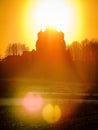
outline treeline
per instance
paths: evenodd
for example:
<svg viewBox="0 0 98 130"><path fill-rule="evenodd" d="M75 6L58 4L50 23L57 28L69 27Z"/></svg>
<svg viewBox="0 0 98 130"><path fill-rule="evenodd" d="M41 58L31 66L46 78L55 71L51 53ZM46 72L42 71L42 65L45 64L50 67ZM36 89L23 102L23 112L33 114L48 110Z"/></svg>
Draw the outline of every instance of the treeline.
<svg viewBox="0 0 98 130"><path fill-rule="evenodd" d="M73 58L73 60L78 61L82 61L88 63L86 62L90 63L97 64L98 60L98 41L94 40L90 41L86 39L84 40L80 43L76 41L73 42L69 47L69 49Z"/></svg>
<svg viewBox="0 0 98 130"><path fill-rule="evenodd" d="M6 56L17 55L22 55L24 51L29 51L29 46L28 48L25 44L17 43L12 43L14 44L9 44L7 48L5 54L6 52Z"/></svg>
<svg viewBox="0 0 98 130"><path fill-rule="evenodd" d="M72 43L69 47L70 52L75 65L78 71L78 72L81 76L84 81L86 81L97 82L98 80L98 41L96 40L91 40L91 41L87 39L84 40L80 43L76 41Z"/></svg>
<svg viewBox="0 0 98 130"><path fill-rule="evenodd" d="M87 82L94 82L98 81L98 41L94 40L90 41L86 39L80 43L77 41L75 41L71 44L65 48L65 52L62 53L62 56L60 52L60 55L61 57L57 57L60 56L56 54L55 52L46 56L47 55L42 55L42 57L40 53L35 50L29 51L29 49L26 45L22 44L16 44L18 43L10 44L8 47L6 51L7 56L3 59L0 62L0 78L14 78L18 77L33 78L44 78L44 79L48 78L53 79L66 81L71 82L71 81L80 82L80 81Z"/></svg>

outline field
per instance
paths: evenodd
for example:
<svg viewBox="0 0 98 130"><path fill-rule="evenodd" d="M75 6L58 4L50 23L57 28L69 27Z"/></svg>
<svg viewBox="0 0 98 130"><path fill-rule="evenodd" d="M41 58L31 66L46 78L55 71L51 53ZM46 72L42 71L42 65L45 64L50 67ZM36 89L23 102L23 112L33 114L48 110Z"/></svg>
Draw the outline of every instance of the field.
<svg viewBox="0 0 98 130"><path fill-rule="evenodd" d="M24 79L18 80L20 79L11 79L7 80L4 79L0 80L0 130L6 129L13 130L64 130L76 130L93 129L93 130L98 128L98 96L97 83L92 84L88 83L66 83L50 81L38 80L34 79L28 80ZM32 94L36 95L40 95L43 99L43 104L42 109L38 111L38 112L31 113L24 109L24 108L21 103L24 97L28 92L32 92ZM50 104L54 106L56 105L59 106L59 107L61 111L61 115L60 119L56 122L52 123L50 123L44 120L42 114L42 110L47 104ZM54 117L55 115L55 110L53 113ZM55 120L55 117L52 118Z"/></svg>

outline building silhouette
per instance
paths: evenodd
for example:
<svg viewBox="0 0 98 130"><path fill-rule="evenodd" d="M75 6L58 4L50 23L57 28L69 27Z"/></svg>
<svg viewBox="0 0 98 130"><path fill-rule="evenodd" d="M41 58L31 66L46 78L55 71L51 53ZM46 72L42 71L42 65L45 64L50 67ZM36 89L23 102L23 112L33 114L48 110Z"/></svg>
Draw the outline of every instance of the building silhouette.
<svg viewBox="0 0 98 130"><path fill-rule="evenodd" d="M46 28L46 29L43 33L42 29L39 33L38 31L38 38L36 44L36 49L37 53L39 53L41 55L50 55L54 56L53 55L55 56L60 55L64 53L65 53L66 45L65 41L64 40L64 33L60 31L59 33L55 28L47 27Z"/></svg>
<svg viewBox="0 0 98 130"><path fill-rule="evenodd" d="M65 78L66 71L67 73L67 77L70 74L71 68L70 66L72 65L71 58L71 57L66 47L66 43L64 39L64 33L62 31L58 31L54 28L48 27L46 27L45 31L40 30L40 32L38 32L38 38L36 42L36 50L37 62L36 67L37 65L37 71L39 72L39 76L40 74L42 75L53 78L54 77L59 79L64 78Z"/></svg>

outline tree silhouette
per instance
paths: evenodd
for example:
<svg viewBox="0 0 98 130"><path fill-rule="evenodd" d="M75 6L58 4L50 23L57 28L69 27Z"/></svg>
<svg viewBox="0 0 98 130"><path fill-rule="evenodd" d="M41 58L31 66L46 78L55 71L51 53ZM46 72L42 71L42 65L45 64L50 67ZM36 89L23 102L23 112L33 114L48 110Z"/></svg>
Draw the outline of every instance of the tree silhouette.
<svg viewBox="0 0 98 130"><path fill-rule="evenodd" d="M25 44L17 43L12 43L14 44L9 44L6 50L6 54L7 56L10 55L16 56L14 55L18 56L16 55L22 55L24 51L28 51L29 49Z"/></svg>

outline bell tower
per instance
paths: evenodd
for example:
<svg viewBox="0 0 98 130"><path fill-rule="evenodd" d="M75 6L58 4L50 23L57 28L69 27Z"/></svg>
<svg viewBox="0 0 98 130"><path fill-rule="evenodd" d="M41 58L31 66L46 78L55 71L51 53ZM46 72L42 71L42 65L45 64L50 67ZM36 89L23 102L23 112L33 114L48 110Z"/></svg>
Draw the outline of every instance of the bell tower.
<svg viewBox="0 0 98 130"><path fill-rule="evenodd" d="M41 54L56 53L61 53L65 52L66 48L66 44L64 38L64 33L62 31L58 32L55 28L46 27L46 29L43 33L42 29L39 33L38 31L38 38L36 42L36 51Z"/></svg>

